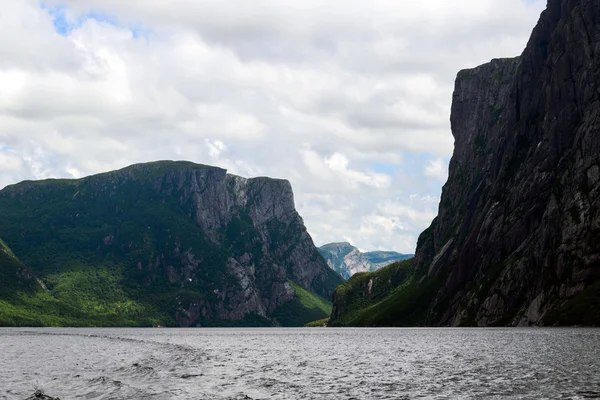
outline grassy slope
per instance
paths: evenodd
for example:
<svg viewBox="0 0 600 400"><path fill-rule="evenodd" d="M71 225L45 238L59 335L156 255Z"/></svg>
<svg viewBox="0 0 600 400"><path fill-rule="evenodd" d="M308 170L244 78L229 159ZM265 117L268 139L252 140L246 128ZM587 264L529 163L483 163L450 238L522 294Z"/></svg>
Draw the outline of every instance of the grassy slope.
<svg viewBox="0 0 600 400"><path fill-rule="evenodd" d="M335 294L336 304L345 311L335 319L330 321L330 326L418 326L426 323L427 307L435 286L433 281L424 280L420 283L412 268L412 259L392 264L375 272L356 274L337 289ZM370 281L373 282L370 294L365 296Z"/></svg>
<svg viewBox="0 0 600 400"><path fill-rule="evenodd" d="M310 322L328 317L331 314L332 304L323 298L306 290L292 281L289 281L295 291L294 299L280 307L274 312L274 317L279 324L283 326L303 326Z"/></svg>
<svg viewBox="0 0 600 400"><path fill-rule="evenodd" d="M26 266L20 262L4 242L0 239L0 281L3 285L0 285L0 326L15 326L24 325L39 326L49 324L62 324L61 318L55 312L56 301L44 291L42 287ZM46 303L43 307L39 307L39 302Z"/></svg>
<svg viewBox="0 0 600 400"><path fill-rule="evenodd" d="M26 266L22 264L4 242L0 238L0 281L3 285L0 285L0 298L9 298L20 292L34 292L39 286L37 281Z"/></svg>
<svg viewBox="0 0 600 400"><path fill-rule="evenodd" d="M306 327L312 328L316 328L327 327L329 323L330 319L329 317L310 322L304 325Z"/></svg>
<svg viewBox="0 0 600 400"><path fill-rule="evenodd" d="M162 162L144 165L145 176L122 184L112 172L80 180L51 180L25 183L8 189L18 191L17 197L0 191L0 234L47 287L44 291L35 279L36 290L12 291L11 296L1 294L6 288L15 287L3 272L17 262L6 245L1 243L5 261L0 273L0 325L105 326L175 326L174 313L178 306L201 298L208 299L231 278L225 272L225 262L232 252L254 252L246 243L260 243L255 240L243 240L239 238L255 235L254 228L242 219L233 221L223 234L223 245L219 247L205 238L179 202L179 197L157 193L152 184L169 169L182 167L182 163ZM199 282L169 282L161 271L147 266L163 256L163 265L181 265L181 259L177 248L191 253L204 260L198 274ZM299 314L287 319L304 321L307 314L320 318L324 315L313 310L313 303L308 302L309 310L290 305L289 311ZM248 316L243 324L253 326L265 326L273 323L257 316ZM335 287L341 279L331 270L331 275L324 286ZM205 325L230 326L228 321L203 321ZM29 187L24 193L20 193L22 187ZM145 268L136 268L141 261Z"/></svg>
<svg viewBox="0 0 600 400"><path fill-rule="evenodd" d="M0 252L0 292L0 326L146 326L175 324L167 315L151 307L133 301L126 296L120 284L121 276L120 271L114 269L96 268L74 269L48 276L47 284L52 286L54 290L49 290L41 286L33 275L22 278L23 271L28 274L29 270L15 258L6 257L6 253Z"/></svg>
<svg viewBox="0 0 600 400"><path fill-rule="evenodd" d="M159 196L151 187L135 181L120 186L119 193L97 195L97 191L109 191L113 188L97 188L94 181L51 180L32 183L34 189L15 200L8 196L0 197L0 207L2 211L2 233L11 243L13 249L47 285L49 292L23 295L17 301L12 299L9 307L5 303L3 309L24 316L15 319L19 324L34 325L69 325L122 326L176 325L172 316L177 297L188 299L203 297L211 288L172 284L151 271L131 268L140 260L148 261L157 256L157 250L164 254L167 262L177 263L179 259L168 249L174 249L177 241L183 249L191 249L194 254L202 254L213 262L205 269L207 281L218 282L224 280L225 255L221 249L209 244L175 201L165 196ZM105 237L112 237L109 244L104 243ZM148 285L141 284L147 279Z"/></svg>

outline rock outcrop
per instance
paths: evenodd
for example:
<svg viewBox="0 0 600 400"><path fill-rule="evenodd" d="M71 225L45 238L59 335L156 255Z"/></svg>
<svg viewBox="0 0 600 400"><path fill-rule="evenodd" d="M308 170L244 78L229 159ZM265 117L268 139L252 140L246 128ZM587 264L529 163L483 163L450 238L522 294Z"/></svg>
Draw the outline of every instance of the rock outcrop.
<svg viewBox="0 0 600 400"><path fill-rule="evenodd" d="M555 323L576 324L599 323L583 310L572 309L568 315L564 313L587 288L593 290L600 277L600 158L600 102L600 0L550 0L522 56L517 59L493 61L489 64L458 74L453 101L451 123L456 146L450 166L450 175L443 191L438 217L420 238L416 256L416 269L426 271L428 277L439 276L443 282L430 306L428 325L538 325Z"/></svg>
<svg viewBox="0 0 600 400"><path fill-rule="evenodd" d="M294 299L294 292L290 281L311 292L329 299L335 287L342 281L341 277L329 269L314 245L295 208L291 185L287 181L267 178L247 179L228 174L223 169L182 162L159 162L132 166L121 170L77 180L54 180L21 183L0 190L0 232L13 248L42 279L73 265L80 269L111 265L120 267L126 293L139 302L150 303L167 313L182 326L192 326L248 320L269 322L275 310ZM157 305L153 296L163 297L165 302Z"/></svg>
<svg viewBox="0 0 600 400"><path fill-rule="evenodd" d="M448 182L444 186L437 218L419 238L410 290L419 296L419 304L429 304L416 320L419 325L600 325L600 157L600 0L549 0L522 55L514 59L496 59L488 64L458 73L452 105L451 126L455 141L455 149L450 165ZM406 310L398 310L391 325L405 320ZM371 324L390 324L390 319Z"/></svg>
<svg viewBox="0 0 600 400"><path fill-rule="evenodd" d="M405 260L414 256L390 251L376 251L363 253L357 248L346 242L333 243L322 246L318 249L321 254L325 259L329 267L340 274L344 279L348 279L353 275L360 272L371 272L379 269L397 261Z"/></svg>
<svg viewBox="0 0 600 400"><path fill-rule="evenodd" d="M41 390L36 390L33 395L27 398L26 400L61 400L57 397L52 397L47 395Z"/></svg>

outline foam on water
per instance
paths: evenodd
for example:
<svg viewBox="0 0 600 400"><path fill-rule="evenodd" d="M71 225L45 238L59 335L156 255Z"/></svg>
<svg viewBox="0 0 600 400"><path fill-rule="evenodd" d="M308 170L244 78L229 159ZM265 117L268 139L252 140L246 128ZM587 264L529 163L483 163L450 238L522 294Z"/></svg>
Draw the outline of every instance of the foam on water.
<svg viewBox="0 0 600 400"><path fill-rule="evenodd" d="M583 399L600 398L600 330L586 329L0 329L0 399L27 399L39 388L50 396L65 399L412 399L418 398L439 399L483 398L500 399Z"/></svg>

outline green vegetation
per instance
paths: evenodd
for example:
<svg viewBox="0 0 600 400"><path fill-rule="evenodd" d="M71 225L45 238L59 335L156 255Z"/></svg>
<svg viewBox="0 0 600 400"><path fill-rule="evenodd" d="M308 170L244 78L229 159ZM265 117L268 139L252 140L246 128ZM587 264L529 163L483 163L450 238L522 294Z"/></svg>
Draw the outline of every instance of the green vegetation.
<svg viewBox="0 0 600 400"><path fill-rule="evenodd" d="M325 296L324 292L325 293L329 292L331 297L332 291L328 288L335 288L339 285L344 281L342 277L336 272L329 268L325 269L326 276L323 282L320 282L315 285L316 293L323 293L323 296Z"/></svg>
<svg viewBox="0 0 600 400"><path fill-rule="evenodd" d="M7 243L0 241L0 325L17 326L177 326L176 311L201 301L209 304L218 301L218 290L239 288L239 282L226 271L227 259L249 253L258 266L264 257L261 239L247 212L241 209L228 226L216 233L216 237L208 238L196 224L197 212L184 181L193 177L190 167L197 169L212 168L191 163L166 161L132 166L117 172L111 172L77 180L46 180L13 185L0 191L0 235ZM295 307L291 304L288 311L300 314L292 316L278 315L280 324L290 321L297 325L328 315L313 309L318 302L306 302L307 295L297 288L298 300ZM266 326L274 322L256 315L248 315L244 320L234 323L215 320L199 320L201 326ZM342 280L332 270L319 288L330 292ZM282 241L294 239L291 234L297 227L293 226L280 236ZM186 278L191 269L195 279ZM223 170L214 168L214 173L223 174ZM308 310L301 309L308 303Z"/></svg>
<svg viewBox="0 0 600 400"><path fill-rule="evenodd" d="M0 255L0 277L2 284L0 288L0 326L145 326L172 325L176 323L164 313L148 305L138 303L128 298L121 285L122 275L118 269L108 269L104 267L71 269L48 276L46 283L51 290L41 286L24 265L17 263L19 269L10 269L11 264ZM19 284L19 279L27 284Z"/></svg>
<svg viewBox="0 0 600 400"><path fill-rule="evenodd" d="M0 238L0 253L4 253L7 256L11 258L15 259L16 257L8 246Z"/></svg>
<svg viewBox="0 0 600 400"><path fill-rule="evenodd" d="M424 279L421 283L413 271L412 259L395 263L375 272L356 274L349 280L336 289L335 296L336 307L340 307L341 315L332 316L329 326L417 326L425 324L428 306L436 288L437 282L433 279Z"/></svg>
<svg viewBox="0 0 600 400"><path fill-rule="evenodd" d="M209 242L188 216L176 197L160 195L153 187L133 178L122 185L113 172L80 180L51 180L24 183L28 190L18 196L0 195L1 233L11 247L46 285L48 289L46 293L19 297L8 302L15 307L9 309L5 304L3 315L15 315L14 321L31 321L44 325L113 325L134 326L175 325L174 315L179 295L184 299L201 297L227 279L224 273L227 251ZM165 265L181 265L181 250L203 255L209 261L202 270L203 280L198 284L171 283L159 270L158 263ZM45 314L58 316L49 321ZM48 313L44 305L52 309ZM7 192L21 188L14 187Z"/></svg>
<svg viewBox="0 0 600 400"><path fill-rule="evenodd" d="M294 290L294 299L286 303L278 308L273 315L279 324L283 326L303 326L310 322L328 317L331 313L332 307L331 303L319 296L306 290L292 281L288 281Z"/></svg>
<svg viewBox="0 0 600 400"><path fill-rule="evenodd" d="M305 327L327 327L329 323L330 319L331 318L326 318L318 320L305 324Z"/></svg>
<svg viewBox="0 0 600 400"><path fill-rule="evenodd" d="M10 298L21 292L25 293L29 293L33 292L39 288L39 284L28 269L17 259L5 243L0 238L0 283L0 299L5 298Z"/></svg>

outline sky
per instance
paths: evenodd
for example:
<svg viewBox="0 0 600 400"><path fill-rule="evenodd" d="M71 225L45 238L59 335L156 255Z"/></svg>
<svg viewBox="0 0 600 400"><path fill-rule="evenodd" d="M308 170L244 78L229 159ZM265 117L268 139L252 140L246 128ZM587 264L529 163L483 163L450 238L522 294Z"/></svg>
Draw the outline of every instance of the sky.
<svg viewBox="0 0 600 400"><path fill-rule="evenodd" d="M138 163L165 159L184 160L218 166L243 177L267 176L291 180L296 206L317 246L345 240L364 250L391 250L414 253L417 237L435 218L453 147L449 121L453 85L457 72L502 57L520 55L546 2L523 0L167 0L3 0L0 24L0 188L26 179L77 178Z"/></svg>

